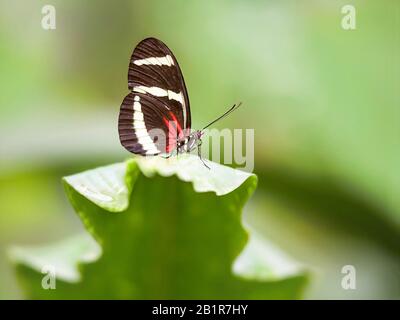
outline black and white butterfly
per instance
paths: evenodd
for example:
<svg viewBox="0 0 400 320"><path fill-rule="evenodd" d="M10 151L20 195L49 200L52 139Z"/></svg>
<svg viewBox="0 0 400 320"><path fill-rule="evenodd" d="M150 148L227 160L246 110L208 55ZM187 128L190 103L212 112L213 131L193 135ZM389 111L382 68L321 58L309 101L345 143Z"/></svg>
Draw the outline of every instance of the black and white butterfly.
<svg viewBox="0 0 400 320"><path fill-rule="evenodd" d="M203 163L207 166L201 157L201 138L206 128L238 108L240 104L232 106L229 110L202 129L191 132L191 119L189 99L182 73L175 57L169 48L160 40L153 38L148 38L141 41L134 50L130 61L128 73L128 87L131 91L123 100L120 110L118 127L121 144L129 151L136 154L147 156L160 155L166 157L198 149L198 154Z"/></svg>

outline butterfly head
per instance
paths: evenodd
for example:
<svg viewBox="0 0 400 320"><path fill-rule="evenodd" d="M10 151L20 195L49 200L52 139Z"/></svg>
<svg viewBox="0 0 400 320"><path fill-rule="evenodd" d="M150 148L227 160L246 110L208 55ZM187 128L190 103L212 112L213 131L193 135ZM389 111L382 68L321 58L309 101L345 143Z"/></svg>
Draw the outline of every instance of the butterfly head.
<svg viewBox="0 0 400 320"><path fill-rule="evenodd" d="M196 130L194 133L194 136L195 134L197 140L201 140L202 136L204 135L204 131L200 130Z"/></svg>
<svg viewBox="0 0 400 320"><path fill-rule="evenodd" d="M201 138L203 134L203 132L199 130L196 130L191 133L182 139L178 139L177 142L177 148L178 153L189 152L193 151L200 143L201 145Z"/></svg>

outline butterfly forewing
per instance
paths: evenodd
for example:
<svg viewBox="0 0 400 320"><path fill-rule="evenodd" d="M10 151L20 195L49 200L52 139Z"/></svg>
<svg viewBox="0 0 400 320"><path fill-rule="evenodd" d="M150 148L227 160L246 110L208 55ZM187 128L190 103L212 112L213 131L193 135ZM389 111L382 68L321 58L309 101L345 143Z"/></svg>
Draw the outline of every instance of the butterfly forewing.
<svg viewBox="0 0 400 320"><path fill-rule="evenodd" d="M126 96L121 106L119 120L119 134L122 145L131 152L144 155L153 155L172 152L176 145L177 137L182 138L189 133L191 124L190 109L187 92L181 71L175 57L165 44L155 38L148 38L139 43L132 54L128 74L128 88L133 91ZM164 137L160 137L160 131L164 132Z"/></svg>

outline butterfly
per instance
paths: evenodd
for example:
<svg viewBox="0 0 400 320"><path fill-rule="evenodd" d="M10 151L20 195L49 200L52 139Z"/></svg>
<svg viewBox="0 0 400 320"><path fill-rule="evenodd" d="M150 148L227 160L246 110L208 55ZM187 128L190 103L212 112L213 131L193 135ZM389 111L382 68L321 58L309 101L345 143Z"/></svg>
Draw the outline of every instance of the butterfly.
<svg viewBox="0 0 400 320"><path fill-rule="evenodd" d="M192 151L197 148L199 157L205 166L209 168L201 156L202 137L206 128L223 118L238 108L241 104L234 105L219 117L200 130L191 131L191 117L189 99L183 76L177 61L171 50L160 40L153 38L146 38L139 43L134 50L131 57L128 72L128 86L130 93L124 98L120 108L118 123L119 138L122 146L132 153L145 156L154 156L159 155L167 158L173 155Z"/></svg>

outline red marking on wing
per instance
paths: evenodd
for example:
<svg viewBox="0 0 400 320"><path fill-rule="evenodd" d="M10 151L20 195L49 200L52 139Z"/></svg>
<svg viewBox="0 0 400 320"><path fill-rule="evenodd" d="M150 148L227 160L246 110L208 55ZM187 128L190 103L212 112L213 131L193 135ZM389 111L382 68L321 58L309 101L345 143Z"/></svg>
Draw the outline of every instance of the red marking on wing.
<svg viewBox="0 0 400 320"><path fill-rule="evenodd" d="M175 115L171 111L169 112L172 119L175 124L176 122L176 126L178 130L178 136L179 138L183 138L183 131L181 126Z"/></svg>
<svg viewBox="0 0 400 320"><path fill-rule="evenodd" d="M168 129L168 143L166 146L166 152L169 153L176 147L176 136L177 138L176 127L177 127L175 123L165 117L163 117L163 120Z"/></svg>
<svg viewBox="0 0 400 320"><path fill-rule="evenodd" d="M168 129L168 143L166 147L166 152L168 153L175 149L176 147L177 139L180 139L184 137L184 133L180 124L174 113L170 111L169 114L171 118L171 119L166 118L168 117L163 117L163 120Z"/></svg>

